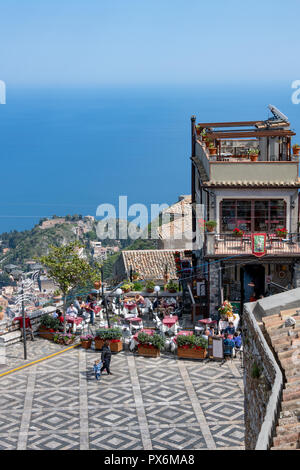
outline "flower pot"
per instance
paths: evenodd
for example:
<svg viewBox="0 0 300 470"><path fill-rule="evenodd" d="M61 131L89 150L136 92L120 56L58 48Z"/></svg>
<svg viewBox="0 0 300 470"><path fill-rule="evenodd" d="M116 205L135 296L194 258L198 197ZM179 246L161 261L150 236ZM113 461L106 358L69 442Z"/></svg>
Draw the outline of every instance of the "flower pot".
<svg viewBox="0 0 300 470"><path fill-rule="evenodd" d="M110 348L112 352L118 352L122 351L123 347L123 344L121 340L111 340L110 343Z"/></svg>
<svg viewBox="0 0 300 470"><path fill-rule="evenodd" d="M209 154L212 155L216 155L217 153L217 148L213 147L209 147Z"/></svg>
<svg viewBox="0 0 300 470"><path fill-rule="evenodd" d="M147 287L146 292L151 293L155 292L154 291L154 289L148 288Z"/></svg>
<svg viewBox="0 0 300 470"><path fill-rule="evenodd" d="M293 147L293 154L297 156L300 154L300 148L297 148Z"/></svg>
<svg viewBox="0 0 300 470"><path fill-rule="evenodd" d="M101 286L101 282L99 281L95 281L94 284L94 288L97 290L99 290Z"/></svg>
<svg viewBox="0 0 300 470"><path fill-rule="evenodd" d="M92 340L81 340L81 346L85 349L89 349L91 346Z"/></svg>
<svg viewBox="0 0 300 470"><path fill-rule="evenodd" d="M151 345L147 344L139 344L138 347L138 354L141 355L149 357L159 357L160 355L160 350L157 348Z"/></svg>
<svg viewBox="0 0 300 470"><path fill-rule="evenodd" d="M131 289L123 289L122 287L123 292L126 293L130 292Z"/></svg>
<svg viewBox="0 0 300 470"><path fill-rule="evenodd" d="M100 350L102 349L104 344L104 340L100 338L95 338L95 350Z"/></svg>
<svg viewBox="0 0 300 470"><path fill-rule="evenodd" d="M210 232L214 232L215 230L215 226L207 225L206 228L207 231Z"/></svg>
<svg viewBox="0 0 300 470"><path fill-rule="evenodd" d="M175 288L173 289L168 289L168 292L171 293L176 293L177 291Z"/></svg>
<svg viewBox="0 0 300 470"><path fill-rule="evenodd" d="M52 340L54 335L54 330L52 329L41 326L40 326L38 331L39 333L39 337L40 337L47 339Z"/></svg>
<svg viewBox="0 0 300 470"><path fill-rule="evenodd" d="M193 359L205 359L207 353L206 349L202 348L190 348L178 347L177 353L178 357L188 358Z"/></svg>
<svg viewBox="0 0 300 470"><path fill-rule="evenodd" d="M256 155L250 155L250 158L252 162L256 162L258 159L258 154L254 154Z"/></svg>

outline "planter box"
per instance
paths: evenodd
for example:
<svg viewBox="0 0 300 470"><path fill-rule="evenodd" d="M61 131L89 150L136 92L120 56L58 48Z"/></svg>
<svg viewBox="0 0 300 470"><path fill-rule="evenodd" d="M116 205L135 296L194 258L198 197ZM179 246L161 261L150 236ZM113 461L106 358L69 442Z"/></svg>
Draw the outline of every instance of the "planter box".
<svg viewBox="0 0 300 470"><path fill-rule="evenodd" d="M45 338L46 339L53 340L54 333L53 329L51 329L40 326L38 331L39 333L39 337Z"/></svg>
<svg viewBox="0 0 300 470"><path fill-rule="evenodd" d="M90 340L88 341L81 341L81 346L85 349L89 349L91 346L92 341Z"/></svg>
<svg viewBox="0 0 300 470"><path fill-rule="evenodd" d="M95 338L95 350L100 350L102 349L104 344L104 340L103 339L99 339Z"/></svg>
<svg viewBox="0 0 300 470"><path fill-rule="evenodd" d="M160 355L160 350L157 348L150 348L144 345L140 344L139 346L138 344L138 354L141 355L149 357L159 357Z"/></svg>
<svg viewBox="0 0 300 470"><path fill-rule="evenodd" d="M195 359L203 359L206 357L207 353L206 349L200 349L198 350L193 348L189 348L187 349L182 347L178 347L178 351L177 353L178 357L188 358Z"/></svg>
<svg viewBox="0 0 300 470"><path fill-rule="evenodd" d="M123 348L123 344L121 339L120 341L116 342L111 342L110 340L110 348L112 352L120 352ZM102 339L95 339L95 350L100 350L103 348L104 344L104 340Z"/></svg>
<svg viewBox="0 0 300 470"><path fill-rule="evenodd" d="M123 343L121 339L120 341L116 342L114 342L110 341L110 348L112 352L119 352L123 350Z"/></svg>

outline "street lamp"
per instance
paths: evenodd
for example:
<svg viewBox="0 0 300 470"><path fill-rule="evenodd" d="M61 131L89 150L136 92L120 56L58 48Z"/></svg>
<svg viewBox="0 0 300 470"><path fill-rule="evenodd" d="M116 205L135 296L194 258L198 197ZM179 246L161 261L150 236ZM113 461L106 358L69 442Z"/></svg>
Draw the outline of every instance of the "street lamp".
<svg viewBox="0 0 300 470"><path fill-rule="evenodd" d="M155 286L154 289L155 293L156 291L157 306L157 315L158 313L158 301L160 289L160 286Z"/></svg>
<svg viewBox="0 0 300 470"><path fill-rule="evenodd" d="M120 296L121 296L123 292L122 289L118 288L117 290L116 288L115 294L117 295L118 299L118 305L119 317L120 315Z"/></svg>

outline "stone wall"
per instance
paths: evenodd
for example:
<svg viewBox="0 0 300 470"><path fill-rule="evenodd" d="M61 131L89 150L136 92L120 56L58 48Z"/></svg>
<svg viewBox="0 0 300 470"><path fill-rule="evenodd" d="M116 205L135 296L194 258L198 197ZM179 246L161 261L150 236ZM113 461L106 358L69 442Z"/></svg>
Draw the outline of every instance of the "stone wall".
<svg viewBox="0 0 300 470"><path fill-rule="evenodd" d="M18 342L22 340L22 331L20 328L19 321L14 322L12 319L5 317L0 323L0 344L12 344ZM41 316L45 313L52 313L61 305L59 304L56 306L49 306L30 314L29 316L30 318L33 331L35 332L39 329Z"/></svg>
<svg viewBox="0 0 300 470"><path fill-rule="evenodd" d="M269 449L272 441L279 412L283 385L283 377L271 350L268 345L253 313L254 303L244 305L243 320L244 364L244 388L245 392L244 396L245 416L245 447L247 450L260 449Z"/></svg>
<svg viewBox="0 0 300 470"><path fill-rule="evenodd" d="M220 269L219 271L220 266L219 263L214 262L209 264L209 306L210 304L209 311L209 316L215 315L219 314L217 310L220 306Z"/></svg>

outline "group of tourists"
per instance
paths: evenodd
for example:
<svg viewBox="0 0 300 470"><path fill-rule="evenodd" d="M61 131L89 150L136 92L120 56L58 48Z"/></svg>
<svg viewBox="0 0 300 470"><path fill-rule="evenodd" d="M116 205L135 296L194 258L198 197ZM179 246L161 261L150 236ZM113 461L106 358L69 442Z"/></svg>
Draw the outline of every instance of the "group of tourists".
<svg viewBox="0 0 300 470"><path fill-rule="evenodd" d="M94 325L95 317L96 311L95 313L95 308L97 304L96 297L89 293L86 299L86 302L83 301L81 297L77 297L75 301L70 304L66 311L66 315L73 318L81 317L85 319L89 316L91 325ZM63 322L63 315L59 308L53 314L53 318L59 318L60 321Z"/></svg>

